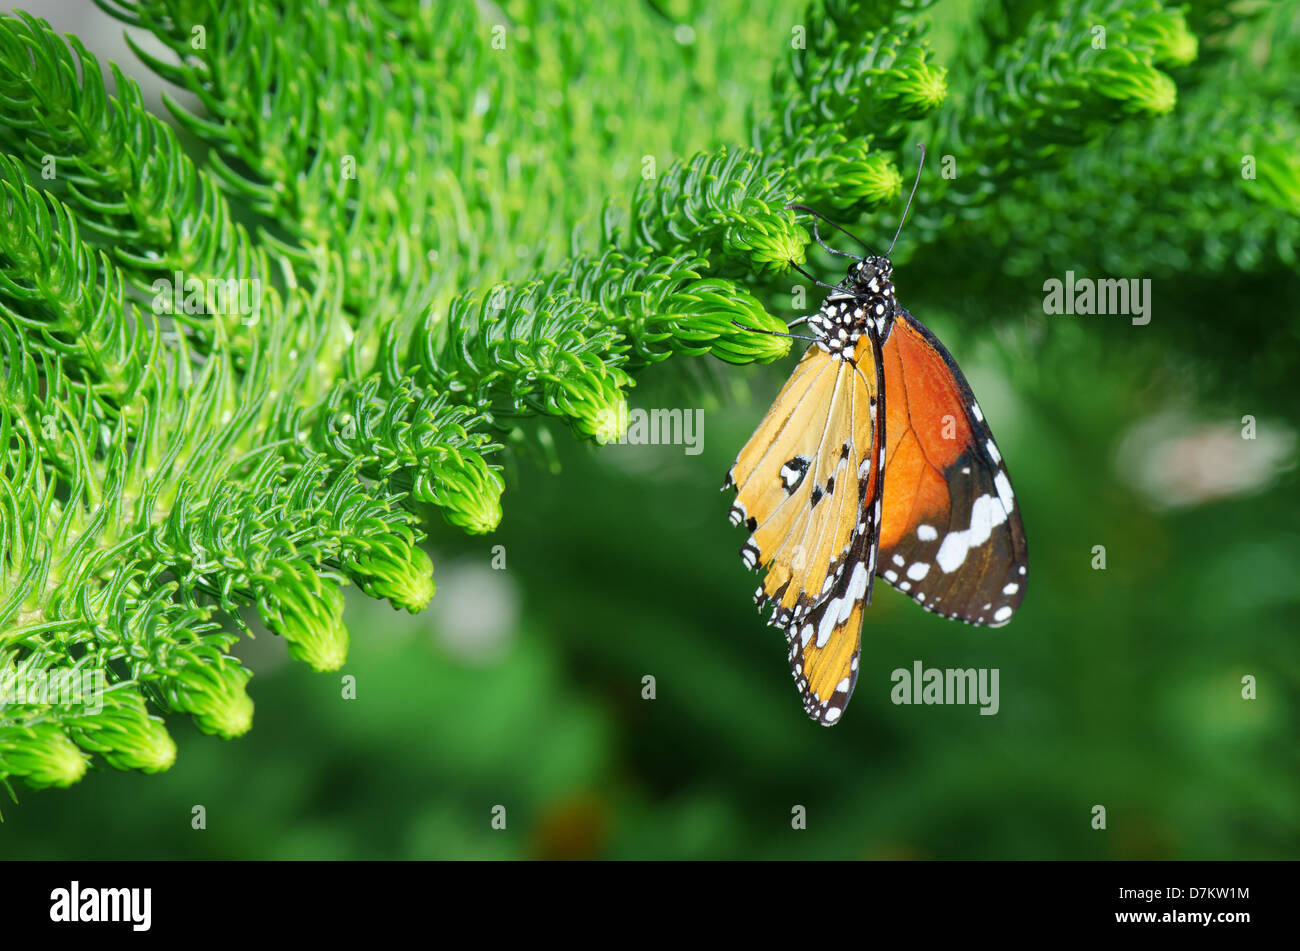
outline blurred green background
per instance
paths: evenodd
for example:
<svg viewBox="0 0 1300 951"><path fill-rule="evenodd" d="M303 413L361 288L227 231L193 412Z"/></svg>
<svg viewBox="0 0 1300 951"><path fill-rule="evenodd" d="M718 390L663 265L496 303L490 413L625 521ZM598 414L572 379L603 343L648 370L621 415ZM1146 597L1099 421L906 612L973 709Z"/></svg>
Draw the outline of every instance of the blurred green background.
<svg viewBox="0 0 1300 951"><path fill-rule="evenodd" d="M643 858L1280 859L1300 856L1300 646L1295 635L1300 527L1295 468L1297 283L1292 267L1270 260L1203 273L1176 252L1190 242L1172 230L1135 245L1120 267L1082 252L998 269L1044 239L1027 222L990 245L988 226L949 231L941 243L911 250L904 230L895 277L902 301L938 334L965 369L1009 464L1029 539L1031 570L1026 602L1009 627L981 630L934 618L883 584L866 616L859 682L842 724L826 730L804 718L789 674L783 637L752 609L754 580L736 556L744 534L728 525L720 480L798 356L772 367L651 369L631 394L631 406L704 409L703 453L689 456L682 446L585 446L557 434L558 476L530 458L508 460L504 521L495 535L471 540L438 521L429 522L439 592L428 612L412 617L356 595L347 611L356 699L344 699L341 675L314 675L269 634L241 645L257 710L253 731L232 743L203 736L181 717L168 722L181 750L174 768L158 777L102 771L67 790L25 791L2 811L0 855L6 858ZM1044 316L1041 283L1065 273L1154 278L1152 324L1139 328L1123 318ZM973 706L893 706L890 672L919 660L932 667L999 668L1002 704L994 717ZM702 50L733 43L726 56L692 61L737 100L762 93L781 44L743 46L753 29L727 35L722 15L691 38ZM1062 210L1059 193L1051 203L1081 247L1123 243L1105 206ZM1268 42L1292 56L1295 39L1275 37L1282 17L1251 25L1236 42L1243 61ZM88 40L120 33L115 24L58 19L58 6L32 9ZM698 129L694 149L719 145L741 121L731 114L732 129ZM944 14L971 4L941 4L935 47L953 49ZM864 237L886 243L902 201ZM1011 200L999 211L1011 225L1028 215ZM791 829L793 807L807 808L807 830ZM1107 808L1107 829L1092 829L1093 806ZM644 676L656 677L657 699L641 699ZM1256 439L1240 437L1244 415L1256 417ZM1257 699L1242 699L1245 675L1257 678ZM206 830L191 828L193 806L205 807ZM146 77L129 53L104 53ZM492 828L492 809L506 807L506 829ZM1094 569L1096 545L1105 546L1106 569Z"/></svg>

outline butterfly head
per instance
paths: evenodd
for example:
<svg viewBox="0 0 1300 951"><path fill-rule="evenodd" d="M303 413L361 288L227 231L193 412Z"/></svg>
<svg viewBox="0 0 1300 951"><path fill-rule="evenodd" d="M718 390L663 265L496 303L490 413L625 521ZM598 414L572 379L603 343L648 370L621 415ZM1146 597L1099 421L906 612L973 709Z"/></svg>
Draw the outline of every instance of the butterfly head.
<svg viewBox="0 0 1300 951"><path fill-rule="evenodd" d="M863 332L868 321L874 323L877 336L883 342L888 336L896 310L895 291L892 281L892 264L888 256L870 255L860 259L850 266L847 279L841 285L847 295L851 295L852 303L844 309L854 324L855 338Z"/></svg>
<svg viewBox="0 0 1300 951"><path fill-rule="evenodd" d="M877 255L872 255L863 258L850 265L845 286L848 291L859 297L893 297L892 275L892 263L888 257Z"/></svg>

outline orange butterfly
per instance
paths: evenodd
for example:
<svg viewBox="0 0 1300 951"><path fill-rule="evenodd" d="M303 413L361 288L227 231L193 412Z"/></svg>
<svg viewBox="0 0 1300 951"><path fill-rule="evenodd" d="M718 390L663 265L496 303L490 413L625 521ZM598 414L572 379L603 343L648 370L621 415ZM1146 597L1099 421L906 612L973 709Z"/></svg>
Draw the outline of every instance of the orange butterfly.
<svg viewBox="0 0 1300 951"><path fill-rule="evenodd" d="M998 626L1006 623L1024 598L1028 549L1010 478L981 410L956 362L928 329L896 302L893 283L889 253L854 257L846 279L831 289L818 313L790 324L806 323L813 342L729 472L724 485L738 491L729 515L733 524L744 523L751 534L740 553L747 567L767 572L754 597L760 609L773 608L769 623L785 630L793 675L808 716L829 727L838 721L854 689L858 672L862 610L870 602L874 577L880 576L931 612L972 624Z"/></svg>

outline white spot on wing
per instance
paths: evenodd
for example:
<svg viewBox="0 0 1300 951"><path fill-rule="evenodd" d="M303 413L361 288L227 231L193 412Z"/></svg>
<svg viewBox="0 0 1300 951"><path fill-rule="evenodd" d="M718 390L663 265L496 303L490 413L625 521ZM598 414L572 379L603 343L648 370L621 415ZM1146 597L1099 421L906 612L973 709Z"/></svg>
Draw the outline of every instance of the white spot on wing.
<svg viewBox="0 0 1300 951"><path fill-rule="evenodd" d="M830 602L826 609L818 626L816 645L819 649L824 647L828 641L831 633L836 625L840 598Z"/></svg>
<svg viewBox="0 0 1300 951"><path fill-rule="evenodd" d="M1012 511L1014 504L1014 494L1005 470L1000 470L995 477L994 481L998 494L1003 506L1008 513Z"/></svg>
<svg viewBox="0 0 1300 951"><path fill-rule="evenodd" d="M864 597L869 577L866 567L862 562L858 562L854 567L845 596L838 623L846 621L855 604Z"/></svg>
<svg viewBox="0 0 1300 951"><path fill-rule="evenodd" d="M948 532L934 558L944 573L951 573L961 566L970 550L988 540L994 527L1006 521L1007 512L1001 503L989 495L982 495L975 499L972 508L969 529Z"/></svg>

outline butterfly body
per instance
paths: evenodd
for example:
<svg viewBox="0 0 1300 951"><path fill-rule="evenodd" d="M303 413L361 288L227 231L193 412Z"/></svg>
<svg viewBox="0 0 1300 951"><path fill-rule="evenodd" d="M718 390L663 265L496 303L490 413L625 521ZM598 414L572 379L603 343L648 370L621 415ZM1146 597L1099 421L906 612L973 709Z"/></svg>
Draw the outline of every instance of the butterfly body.
<svg viewBox="0 0 1300 951"><path fill-rule="evenodd" d="M896 303L892 281L892 265L887 257L873 256L864 259L850 268L843 290L828 296L817 314L806 319L807 326L813 331L817 346L840 359L850 359L859 340L868 330L868 324L874 324L875 333L882 342L887 338L894 316Z"/></svg>
<svg viewBox="0 0 1300 951"><path fill-rule="evenodd" d="M871 602L874 577L880 577L931 612L977 625L998 626L1008 621L1023 597L1028 564L1024 533L1008 474L982 412L958 366L934 335L897 303L888 256L858 258L816 313L802 320L811 332L810 346L759 427L738 456L723 486L737 489L730 519L752 533L740 552L747 567L765 573L754 600L786 634L790 665L807 714L825 726L838 722L857 682L863 607Z"/></svg>

